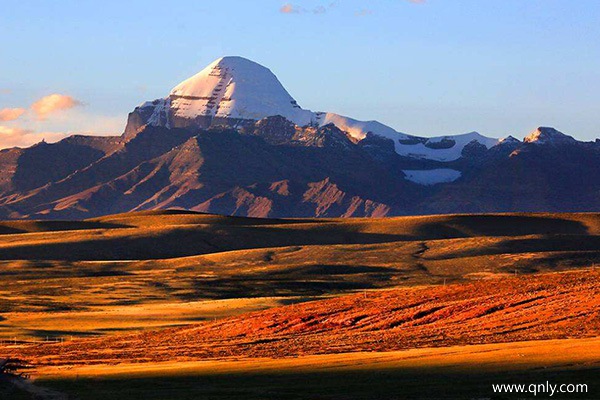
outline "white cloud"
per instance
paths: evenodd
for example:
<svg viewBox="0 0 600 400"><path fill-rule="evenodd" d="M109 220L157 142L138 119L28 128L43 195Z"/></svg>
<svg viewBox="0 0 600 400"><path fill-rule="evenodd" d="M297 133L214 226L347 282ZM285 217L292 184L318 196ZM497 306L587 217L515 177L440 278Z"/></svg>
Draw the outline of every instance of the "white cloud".
<svg viewBox="0 0 600 400"><path fill-rule="evenodd" d="M45 119L50 114L60 111L70 109L83 104L79 101L68 95L56 94L52 94L47 96L43 97L32 104L31 108L39 119Z"/></svg>
<svg viewBox="0 0 600 400"><path fill-rule="evenodd" d="M23 108L3 108L5 109L0 109L0 121L12 121L17 119L27 111Z"/></svg>
<svg viewBox="0 0 600 400"><path fill-rule="evenodd" d="M304 7L289 3L287 3L280 7L280 12L284 14L303 14L307 13L318 14L325 14L328 10L337 6L338 2L335 1L330 3L326 6L324 5L320 5L310 9L304 8Z"/></svg>
<svg viewBox="0 0 600 400"><path fill-rule="evenodd" d="M288 4L284 4L280 9L280 12L285 14L289 14L298 13L300 12L297 6L287 3Z"/></svg>
<svg viewBox="0 0 600 400"><path fill-rule="evenodd" d="M5 126L0 124L0 148L15 147L26 147L44 140L51 142L57 141L72 134L94 135L98 136L109 135L117 135L121 134L125 125L125 118L91 113L77 107L83 103L70 96L61 94L53 94L41 98L32 104L30 112L24 108L10 108L0 109L0 122L6 122ZM16 126L15 121L25 114L27 116ZM33 117L27 118L30 114Z"/></svg>

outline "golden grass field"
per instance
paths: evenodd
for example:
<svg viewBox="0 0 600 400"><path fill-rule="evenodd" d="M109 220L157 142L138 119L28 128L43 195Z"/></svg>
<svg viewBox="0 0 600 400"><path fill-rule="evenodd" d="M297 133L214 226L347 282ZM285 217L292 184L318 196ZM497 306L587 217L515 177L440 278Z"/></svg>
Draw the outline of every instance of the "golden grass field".
<svg viewBox="0 0 600 400"><path fill-rule="evenodd" d="M0 221L0 358L17 357L30 363L36 382L77 398L151 398L407 398L485 398L498 379L582 379L597 387L600 358L600 256L600 214L532 214L456 215L378 219L277 220L225 217L179 211L164 211L117 215L82 221Z"/></svg>

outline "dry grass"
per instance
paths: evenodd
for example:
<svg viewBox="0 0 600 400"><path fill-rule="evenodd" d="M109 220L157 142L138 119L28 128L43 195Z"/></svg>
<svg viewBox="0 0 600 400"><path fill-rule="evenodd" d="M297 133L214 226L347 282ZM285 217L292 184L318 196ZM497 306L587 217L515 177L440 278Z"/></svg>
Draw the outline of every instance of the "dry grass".
<svg viewBox="0 0 600 400"><path fill-rule="evenodd" d="M578 271L477 281L469 284L385 290L285 306L190 326L113 337L81 340L59 344L25 345L12 346L6 350L37 365L78 365L129 362L157 362L167 360L187 361L236 357L269 358L350 352L389 351L422 347L442 347L458 345L588 337L600 336L600 271Z"/></svg>
<svg viewBox="0 0 600 400"><path fill-rule="evenodd" d="M184 325L238 315L248 312L276 307L295 301L302 301L297 298L276 298L262 297L260 298L246 298L168 303L160 302L152 302L123 306L97 306L85 311L12 312L3 314L4 321L0 325L4 330L0 339L9 342L14 339L32 341L41 341L58 339L65 340L73 340L78 337L97 336Z"/></svg>
<svg viewBox="0 0 600 400"><path fill-rule="evenodd" d="M316 373L328 371L341 372L371 370L420 370L432 372L441 371L448 373L472 372L473 365L477 365L478 371L482 373L523 372L542 368L549 371L555 370L595 368L600 367L600 339L596 338L576 339L550 340L492 344L422 348L398 351L340 353L287 358L259 358L227 360L181 361L168 361L152 363L122 363L109 365L103 364L88 365L75 368L60 366L45 366L37 368L36 375L42 379L102 378L142 378L196 375L218 375L240 373L252 374L287 373Z"/></svg>
<svg viewBox="0 0 600 400"><path fill-rule="evenodd" d="M276 399L328 399L332 400L385 399L506 399L492 392L492 383L537 383L549 381L554 383L588 383L589 393L571 398L596 399L600 382L597 374L600 344L597 339L571 339L566 340L526 342L440 348L413 349L405 351L380 353L372 352L333 354L281 359L246 359L226 361L172 362L83 366L75 369L49 367L39 369L40 377L36 383L62 391L81 400L128 399L162 400L235 399L255 400ZM519 398L543 398L542 393L535 397L519 396Z"/></svg>
<svg viewBox="0 0 600 400"><path fill-rule="evenodd" d="M314 220L259 220L170 211L116 215L87 221L13 221L0 223L0 294L0 338L36 339L59 336L63 337L118 333L122 330L141 329L182 324L202 319L233 315L224 313L187 312L189 303L231 299L255 299L252 306L231 304L232 313L254 310L289 302L302 301L351 292L401 286L436 285L517 274L556 271L590 266L600 261L600 217L595 214L559 214L407 217L386 219ZM131 316L124 322L121 315ZM284 299L272 302L273 297Z"/></svg>
<svg viewBox="0 0 600 400"><path fill-rule="evenodd" d="M399 381L404 385L397 398L412 397L430 386L433 399L445 397L453 379L473 375L473 368L495 380L501 371L530 373L539 378L541 370L580 374L598 367L600 324L600 271L592 267L600 261L600 214L550 214L458 215L380 219L270 220L224 217L175 211L115 215L86 221L13 221L0 223L0 357L21 357L33 363L37 374L82 399L138 398L157 399L227 398L227 393L242 394L244 398L265 398L265 393L276 393L278 398L322 397L322 389L341 394L341 398L378 398L394 391ZM478 375L477 383L465 387L465 393L474 393L490 384ZM67 338L65 343L38 343L47 337ZM374 382L382 390L364 392ZM427 376L440 383L435 388Z"/></svg>

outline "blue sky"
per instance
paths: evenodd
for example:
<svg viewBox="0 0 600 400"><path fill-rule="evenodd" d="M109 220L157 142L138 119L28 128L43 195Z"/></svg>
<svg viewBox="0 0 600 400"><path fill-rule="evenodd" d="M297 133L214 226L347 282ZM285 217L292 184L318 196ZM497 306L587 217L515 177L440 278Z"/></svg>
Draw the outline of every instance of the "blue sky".
<svg viewBox="0 0 600 400"><path fill-rule="evenodd" d="M410 0L242 1L227 0L215 1L23 1L3 0L0 15L0 36L4 39L0 56L0 108L24 108L22 116L0 122L0 148L8 144L3 134L14 136L26 132L30 141L46 135L80 132L120 134L129 111L145 100L166 96L172 87L222 55L241 55L269 67L302 106L317 111L330 111L362 119L376 119L402 132L426 136L462 133L475 130L485 135L501 137L511 134L521 138L538 125L548 125L586 141L600 136L600 2L553 0ZM74 105L41 117L30 109L31 104L52 93L71 97Z"/></svg>

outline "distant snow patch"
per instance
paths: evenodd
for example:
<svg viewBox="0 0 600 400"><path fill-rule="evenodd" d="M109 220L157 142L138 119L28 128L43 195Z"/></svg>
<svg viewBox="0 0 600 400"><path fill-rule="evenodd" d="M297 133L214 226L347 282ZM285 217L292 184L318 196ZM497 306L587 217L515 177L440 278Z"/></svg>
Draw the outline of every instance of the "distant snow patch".
<svg viewBox="0 0 600 400"><path fill-rule="evenodd" d="M454 141L455 145L448 148L433 148L427 147L425 143L420 143L412 145L403 145L396 142L396 152L401 155L415 158L419 158L447 162L459 159L465 146L474 140L484 145L489 149L499 143L498 139L486 137L476 132L464 134L427 138L426 143L432 144L439 143L444 139Z"/></svg>
<svg viewBox="0 0 600 400"><path fill-rule="evenodd" d="M441 183L447 183L452 182L456 180L461 177L461 172L456 170L450 169L433 169L431 170L402 170L406 175L406 179L415 183L427 186L433 185Z"/></svg>
<svg viewBox="0 0 600 400"><path fill-rule="evenodd" d="M332 123L340 129L349 133L354 138L358 140L362 140L366 137L368 132L393 140L396 143L398 139L405 139L408 137L406 134L398 132L392 128L377 121L361 121L333 113L328 113L318 112L316 115L316 120L320 127Z"/></svg>

